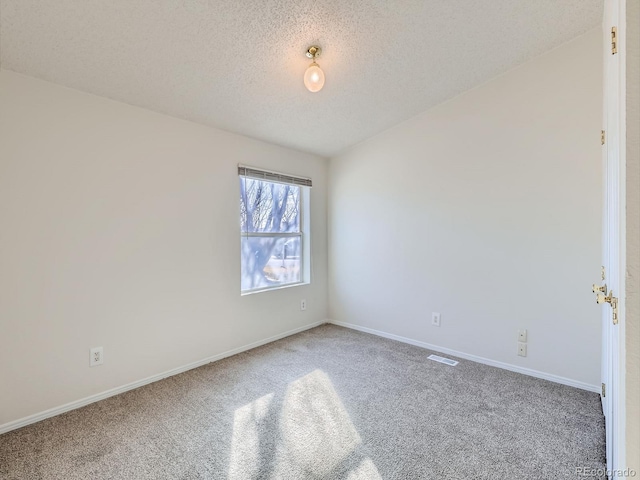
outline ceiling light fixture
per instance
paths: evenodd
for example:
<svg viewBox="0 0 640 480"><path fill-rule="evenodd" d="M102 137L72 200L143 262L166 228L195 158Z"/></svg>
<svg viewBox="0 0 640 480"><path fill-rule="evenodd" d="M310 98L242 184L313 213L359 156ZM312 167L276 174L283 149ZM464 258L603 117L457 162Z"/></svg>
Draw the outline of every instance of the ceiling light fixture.
<svg viewBox="0 0 640 480"><path fill-rule="evenodd" d="M314 93L319 91L323 88L325 81L325 77L324 73L315 60L321 53L321 48L317 46L310 46L305 55L313 60L313 61L304 73L304 84L309 91Z"/></svg>

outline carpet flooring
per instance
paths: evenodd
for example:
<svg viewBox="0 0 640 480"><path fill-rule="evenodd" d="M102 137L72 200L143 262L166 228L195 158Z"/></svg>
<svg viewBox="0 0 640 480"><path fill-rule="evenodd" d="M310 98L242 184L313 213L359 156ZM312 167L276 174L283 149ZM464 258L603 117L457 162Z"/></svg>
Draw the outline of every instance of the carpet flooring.
<svg viewBox="0 0 640 480"><path fill-rule="evenodd" d="M461 359L455 368L426 359L431 351L331 325L325 325L40 422L0 436L0 479L225 479L229 480L274 479L376 480L381 479L546 479L585 478L575 469L605 469L604 423L599 395Z"/></svg>

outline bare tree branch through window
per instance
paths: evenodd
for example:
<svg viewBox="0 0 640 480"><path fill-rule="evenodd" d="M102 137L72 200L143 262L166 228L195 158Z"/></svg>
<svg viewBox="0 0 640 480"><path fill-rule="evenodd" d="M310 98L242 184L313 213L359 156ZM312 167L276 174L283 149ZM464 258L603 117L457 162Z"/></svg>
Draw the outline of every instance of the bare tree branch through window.
<svg viewBox="0 0 640 480"><path fill-rule="evenodd" d="M250 178L240 177L241 265L241 290L246 291L301 282L301 260L302 238L300 209L301 205L301 190L299 186L268 182Z"/></svg>

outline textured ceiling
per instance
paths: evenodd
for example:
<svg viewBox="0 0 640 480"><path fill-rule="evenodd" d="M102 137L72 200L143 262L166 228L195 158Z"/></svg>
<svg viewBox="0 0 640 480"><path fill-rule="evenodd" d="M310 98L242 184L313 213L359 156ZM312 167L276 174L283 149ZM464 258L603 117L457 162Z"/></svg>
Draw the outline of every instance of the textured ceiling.
<svg viewBox="0 0 640 480"><path fill-rule="evenodd" d="M326 0L322 2L306 0L0 0L0 63L5 68L120 101L306 151L328 156L483 82L600 24L603 0ZM309 61L303 54L310 44L320 44L324 50L319 62L326 74L326 88L314 95L305 89L301 79Z"/></svg>

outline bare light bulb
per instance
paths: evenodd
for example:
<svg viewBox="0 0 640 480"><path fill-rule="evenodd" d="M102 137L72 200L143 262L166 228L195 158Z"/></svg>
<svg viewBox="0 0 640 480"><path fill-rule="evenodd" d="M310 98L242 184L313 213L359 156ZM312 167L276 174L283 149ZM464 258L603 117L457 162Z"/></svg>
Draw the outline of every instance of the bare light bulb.
<svg viewBox="0 0 640 480"><path fill-rule="evenodd" d="M314 93L319 91L323 88L325 81L325 76L322 70L315 61L306 69L304 76L304 83L306 87L309 91Z"/></svg>

